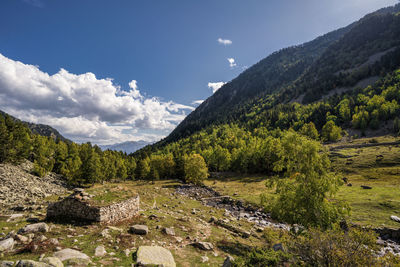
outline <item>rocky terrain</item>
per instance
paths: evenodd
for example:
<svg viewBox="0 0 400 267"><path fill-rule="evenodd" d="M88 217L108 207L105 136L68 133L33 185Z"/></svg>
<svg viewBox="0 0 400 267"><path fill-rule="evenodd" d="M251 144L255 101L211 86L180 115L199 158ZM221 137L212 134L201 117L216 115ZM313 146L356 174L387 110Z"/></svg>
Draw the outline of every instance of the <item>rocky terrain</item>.
<svg viewBox="0 0 400 267"><path fill-rule="evenodd" d="M39 209L42 204L40 200L53 195L60 195L65 194L67 187L62 177L56 174L52 173L47 174L46 176L41 178L31 174L33 166L32 162L27 161L17 166L10 164L0 164L0 211L6 212L8 210L22 211L27 210Z"/></svg>

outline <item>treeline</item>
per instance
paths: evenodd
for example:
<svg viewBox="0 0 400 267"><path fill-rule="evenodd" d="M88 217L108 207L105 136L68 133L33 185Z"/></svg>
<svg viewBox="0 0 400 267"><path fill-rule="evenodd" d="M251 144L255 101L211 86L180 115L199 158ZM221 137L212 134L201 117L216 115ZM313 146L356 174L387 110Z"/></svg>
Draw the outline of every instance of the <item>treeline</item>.
<svg viewBox="0 0 400 267"><path fill-rule="evenodd" d="M113 151L103 151L97 146L92 146L89 142L81 145L71 142L65 142L36 134L32 134L28 127L21 122L13 119L9 116L0 114L0 162L5 162L18 163L24 160L31 160L34 164L34 175L43 176L50 171L64 175L69 183L75 185L93 184L97 182L108 181L116 179L124 180L129 178L131 179L135 178L136 163L135 159L126 155L125 153Z"/></svg>

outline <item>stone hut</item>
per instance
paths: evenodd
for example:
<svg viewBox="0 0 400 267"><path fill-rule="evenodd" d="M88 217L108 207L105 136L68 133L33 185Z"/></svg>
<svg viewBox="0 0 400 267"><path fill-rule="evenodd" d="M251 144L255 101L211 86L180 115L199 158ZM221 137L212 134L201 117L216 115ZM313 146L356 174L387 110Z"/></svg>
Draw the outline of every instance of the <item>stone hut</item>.
<svg viewBox="0 0 400 267"><path fill-rule="evenodd" d="M105 206L97 205L91 203L92 195L90 195L80 188L76 188L71 195L58 202L48 204L46 219L56 219L73 220L90 222L113 223L132 218L139 214L139 195L134 196L122 201Z"/></svg>

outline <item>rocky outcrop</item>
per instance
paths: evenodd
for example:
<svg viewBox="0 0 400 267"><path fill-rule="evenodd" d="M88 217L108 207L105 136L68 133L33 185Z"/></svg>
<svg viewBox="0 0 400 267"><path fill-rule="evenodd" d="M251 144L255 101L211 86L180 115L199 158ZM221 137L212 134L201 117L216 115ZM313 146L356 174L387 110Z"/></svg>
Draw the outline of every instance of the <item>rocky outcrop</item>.
<svg viewBox="0 0 400 267"><path fill-rule="evenodd" d="M43 177L38 177L30 173L33 167L33 163L26 161L18 166L7 164L0 164L0 210L6 210L10 209L17 210L29 210L34 209L37 204L44 198L51 195L63 195L66 191L66 184L61 176L53 173L50 173Z"/></svg>
<svg viewBox="0 0 400 267"><path fill-rule="evenodd" d="M61 219L65 220L65 218L82 221L109 223L113 223L129 219L135 216L139 213L139 202L140 200L139 195L117 203L111 204L107 206L100 206L92 205L89 200L90 200L91 196L87 194L81 189L74 189L74 193L66 198L58 202L49 204L47 211L47 219Z"/></svg>

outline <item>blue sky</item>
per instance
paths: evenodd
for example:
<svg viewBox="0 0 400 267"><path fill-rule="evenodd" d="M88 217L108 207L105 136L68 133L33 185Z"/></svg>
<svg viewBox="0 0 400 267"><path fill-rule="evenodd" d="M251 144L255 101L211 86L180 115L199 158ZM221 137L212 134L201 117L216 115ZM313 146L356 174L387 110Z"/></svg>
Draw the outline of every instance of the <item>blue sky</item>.
<svg viewBox="0 0 400 267"><path fill-rule="evenodd" d="M190 112L194 100L203 100L210 96L217 87L214 83L230 81L247 67L252 65L276 50L292 45L303 43L330 31L347 25L366 14L382 7L395 4L398 0L251 0L247 1L239 0L145 0L2 0L0 4L0 63L3 62L3 75L0 74L0 96L14 98L19 104L12 105L7 101L0 102L1 109L27 120L47 123L57 128L68 137L80 142L91 140L96 143L109 143L139 139L154 140L166 135ZM77 98L89 90L99 98L95 104L90 103L89 96L84 103ZM110 113L99 106L104 102L101 97L114 101ZM15 92L24 94L24 90L35 90L34 95L25 100ZM17 75L11 77L9 69L18 69ZM136 103L129 103L128 97L136 98ZM62 87L66 83L71 83L70 90ZM86 128L90 128L80 132L76 128ZM230 41L217 42L219 38ZM99 82L102 89L95 89ZM141 110L146 110L146 114L140 114ZM75 102L76 108L69 108ZM230 64L228 58L235 59ZM111 96L114 89L116 97ZM61 67L66 72L60 73ZM71 97L72 91L76 99ZM41 91L44 86L47 90Z"/></svg>

